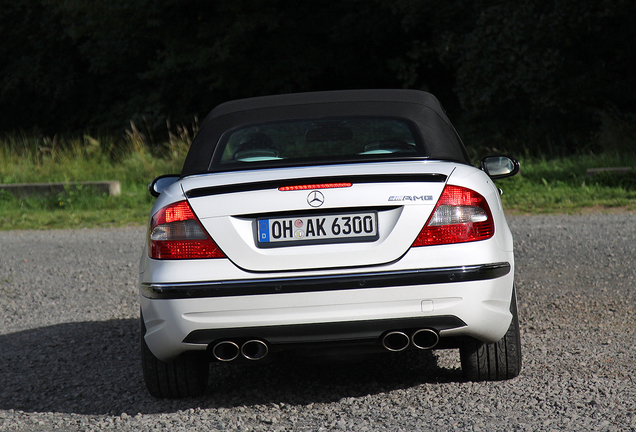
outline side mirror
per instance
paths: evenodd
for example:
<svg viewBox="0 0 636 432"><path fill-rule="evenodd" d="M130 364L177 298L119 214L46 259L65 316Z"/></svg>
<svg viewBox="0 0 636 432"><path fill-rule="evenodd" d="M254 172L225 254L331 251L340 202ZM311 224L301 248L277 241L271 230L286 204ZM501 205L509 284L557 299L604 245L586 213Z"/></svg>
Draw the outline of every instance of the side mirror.
<svg viewBox="0 0 636 432"><path fill-rule="evenodd" d="M150 193L153 197L157 197L166 189L180 179L180 175L176 174L169 174L157 177L148 185L148 189Z"/></svg>
<svg viewBox="0 0 636 432"><path fill-rule="evenodd" d="M501 156L490 156L486 157L481 160L481 169L489 176L493 179L499 179L513 176L519 172L520 168L520 163L515 158L507 156Z"/></svg>

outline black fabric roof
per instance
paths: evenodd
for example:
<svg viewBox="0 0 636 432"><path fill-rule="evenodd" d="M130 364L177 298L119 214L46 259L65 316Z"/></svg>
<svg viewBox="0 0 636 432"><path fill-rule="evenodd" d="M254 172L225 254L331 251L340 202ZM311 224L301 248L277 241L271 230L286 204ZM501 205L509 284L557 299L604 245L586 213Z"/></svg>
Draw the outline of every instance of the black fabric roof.
<svg viewBox="0 0 636 432"><path fill-rule="evenodd" d="M322 92L290 94L243 99L224 103L213 109L203 121L199 132L193 141L182 170L182 177L209 171L214 150L222 135L227 131L250 124L299 119L316 119L351 116L392 117L410 120L417 128L423 141L430 159L450 160L470 164L469 156L439 102L431 93L414 90L346 90Z"/></svg>

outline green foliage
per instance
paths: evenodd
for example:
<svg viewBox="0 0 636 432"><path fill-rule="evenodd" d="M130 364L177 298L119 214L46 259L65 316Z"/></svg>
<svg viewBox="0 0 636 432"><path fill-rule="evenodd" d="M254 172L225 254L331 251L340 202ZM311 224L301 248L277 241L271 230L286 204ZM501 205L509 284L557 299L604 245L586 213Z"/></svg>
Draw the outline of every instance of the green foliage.
<svg viewBox="0 0 636 432"><path fill-rule="evenodd" d="M45 199L28 199L20 200L5 192L0 195L0 224L3 230L26 229L48 229L79 228L101 226L107 226L142 225L146 222L152 203L150 196L144 188L136 187L129 187L121 197L98 196L81 190L72 190L67 193Z"/></svg>
<svg viewBox="0 0 636 432"><path fill-rule="evenodd" d="M58 130L63 130L87 121L86 113L78 110L76 104L83 96L90 97L90 92L86 92L87 77L83 76L82 58L73 41L67 34L58 14L42 0L22 0L17 2L6 0L0 0L0 72L0 104L3 108L0 118L0 130L9 131L18 129L47 128Z"/></svg>
<svg viewBox="0 0 636 432"><path fill-rule="evenodd" d="M147 191L147 184L155 177L162 174L179 172L189 145L188 134L183 127L171 134L172 140L157 146L160 151L151 152L147 137L136 129L128 131L125 139L117 140L111 137L94 138L87 135L80 139L67 140L23 136L11 136L0 142L0 183L74 182L106 180L119 180L123 192L117 197L95 194L92 189L79 186L69 186L64 193L42 198L19 199L5 191L0 191L0 229L41 229L100 226L109 225L144 224L154 200Z"/></svg>
<svg viewBox="0 0 636 432"><path fill-rule="evenodd" d="M496 185L503 190L502 200L507 210L527 213L578 212L587 208L608 209L620 207L636 211L636 171L623 174L612 173L596 174L590 177L586 176L587 169L592 168L621 167L636 167L636 154L625 155L606 153L599 155L573 156L548 160L527 158L521 160L521 173L514 177L498 181Z"/></svg>
<svg viewBox="0 0 636 432"><path fill-rule="evenodd" d="M609 109L601 113L601 126L597 134L597 138L598 146L605 151L628 154L632 154L636 153L636 113L622 113L615 109Z"/></svg>
<svg viewBox="0 0 636 432"><path fill-rule="evenodd" d="M530 152L533 156L571 154L594 149L594 141L589 139L603 120L601 114L611 107L632 114L636 111L636 97L632 90L636 87L636 77L632 72L633 47L636 42L636 3L628 0L603 1L535 0L519 2L504 0L453 1L444 3L413 0L386 1L394 4L398 15L404 15L405 31L413 37L412 48L400 59L400 70L409 71L408 82L438 94L456 122L460 124L459 130L471 129L471 136L498 141L496 145Z"/></svg>
<svg viewBox="0 0 636 432"><path fill-rule="evenodd" d="M619 146L606 138L636 116L636 76L631 67L636 37L636 3L631 0L530 0L521 2L509 0L310 0L294 3L284 0L26 0L16 1L0 0L0 106L6 107L0 117L0 132L33 131L52 136L90 130L89 136L117 134L129 126L130 118L143 132L152 151L168 137L168 122L185 123L229 99L291 92L350 88L415 88L429 90L439 97L452 119L471 140L491 141L485 147L502 147L536 156L597 152L596 142L610 150L629 151L635 147L632 138Z"/></svg>
<svg viewBox="0 0 636 432"><path fill-rule="evenodd" d="M189 144L187 134L172 133L173 140L155 147L164 149L162 153L151 152L147 137L136 129L129 129L125 139L120 141L108 137L94 138L86 136L80 140L45 139L34 137L13 137L0 142L0 182L5 183L27 183L63 181L120 180L123 194L116 197L96 194L89 189L70 185L64 193L44 198L19 199L5 191L0 191L0 230L72 228L103 226L145 225L154 200L147 191L148 182L158 175L179 172ZM636 171L621 174L607 173L586 177L587 168L636 166L636 156L633 152L626 154L611 153L583 155L552 159L525 157L521 159L521 173L514 177L497 181L497 186L504 191L502 198L506 211L519 213L580 212L591 208L602 211L614 208L636 211ZM118 149L114 159L112 148Z"/></svg>

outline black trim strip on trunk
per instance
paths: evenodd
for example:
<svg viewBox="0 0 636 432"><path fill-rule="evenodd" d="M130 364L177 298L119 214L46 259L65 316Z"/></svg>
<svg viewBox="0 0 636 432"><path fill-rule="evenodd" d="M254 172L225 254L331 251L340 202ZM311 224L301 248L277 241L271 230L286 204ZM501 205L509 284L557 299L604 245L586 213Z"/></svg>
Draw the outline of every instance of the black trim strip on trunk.
<svg viewBox="0 0 636 432"><path fill-rule="evenodd" d="M336 275L226 281L173 283L142 283L141 290L143 296L152 299L176 299L222 297L327 291L394 287L450 283L485 280L501 277L509 273L511 267L508 262L456 267L387 272L369 273L346 275Z"/></svg>
<svg viewBox="0 0 636 432"><path fill-rule="evenodd" d="M270 189L274 189L286 186L294 186L310 184L351 182L349 183L374 183L417 182L446 182L447 176L443 174L392 174L388 175L380 174L375 175L351 175L324 177L319 177L301 178L244 183L197 188L186 191L185 194L188 198L193 198L223 194L241 192Z"/></svg>

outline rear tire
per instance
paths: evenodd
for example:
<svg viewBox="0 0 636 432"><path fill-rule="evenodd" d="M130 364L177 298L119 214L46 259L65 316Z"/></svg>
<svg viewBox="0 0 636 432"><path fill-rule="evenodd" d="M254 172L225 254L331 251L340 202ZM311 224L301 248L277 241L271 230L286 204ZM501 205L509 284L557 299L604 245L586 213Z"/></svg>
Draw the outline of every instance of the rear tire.
<svg viewBox="0 0 636 432"><path fill-rule="evenodd" d="M484 343L472 338L463 342L460 347L460 357L463 374L469 381L494 381L511 379L519 375L522 366L521 343L517 306L516 291L513 287L510 309L512 319L509 328L503 338L495 343Z"/></svg>
<svg viewBox="0 0 636 432"><path fill-rule="evenodd" d="M155 357L147 346L144 337L146 330L142 316L140 320L141 333L140 338L140 345L142 365L144 379L147 389L152 396L158 398L181 398L199 396L205 392L209 375L209 363L204 353L194 352L185 352L172 362L164 362Z"/></svg>

